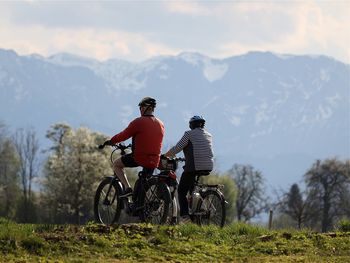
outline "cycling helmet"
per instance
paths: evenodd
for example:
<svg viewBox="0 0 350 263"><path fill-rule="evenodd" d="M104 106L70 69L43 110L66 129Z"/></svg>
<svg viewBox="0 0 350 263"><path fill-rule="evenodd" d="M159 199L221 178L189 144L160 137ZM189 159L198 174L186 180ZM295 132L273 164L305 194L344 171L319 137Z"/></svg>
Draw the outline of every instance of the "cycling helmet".
<svg viewBox="0 0 350 263"><path fill-rule="evenodd" d="M201 116L196 116L198 115L191 117L189 121L189 125L191 129L194 129L198 127L203 128L205 124L205 119Z"/></svg>
<svg viewBox="0 0 350 263"><path fill-rule="evenodd" d="M140 101L138 105L139 107L144 106L149 106L155 108L156 106L156 100L153 98L150 97L146 97L144 98Z"/></svg>

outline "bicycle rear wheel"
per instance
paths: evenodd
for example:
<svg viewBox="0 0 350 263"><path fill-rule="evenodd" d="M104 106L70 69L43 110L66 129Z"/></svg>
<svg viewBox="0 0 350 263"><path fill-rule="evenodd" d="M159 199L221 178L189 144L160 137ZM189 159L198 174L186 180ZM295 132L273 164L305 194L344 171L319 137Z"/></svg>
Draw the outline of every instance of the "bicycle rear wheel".
<svg viewBox="0 0 350 263"><path fill-rule="evenodd" d="M174 196L171 201L169 205L169 210L167 219L165 223L165 224L172 225L176 225L176 224L178 220L177 218L178 214L178 207L176 197Z"/></svg>
<svg viewBox="0 0 350 263"><path fill-rule="evenodd" d="M107 177L100 183L96 191L94 202L94 210L95 218L96 222L108 225L110 225L118 221L120 216L121 210L121 204L122 200L119 197L121 190L115 181L113 182L113 177Z"/></svg>
<svg viewBox="0 0 350 263"><path fill-rule="evenodd" d="M222 195L221 195L216 191L212 190L208 190L202 194L202 199L199 200L197 207L196 213L198 217L198 223L201 225L205 225L214 224L223 227L225 223L226 211L225 205L225 201Z"/></svg>
<svg viewBox="0 0 350 263"><path fill-rule="evenodd" d="M168 186L163 182L156 180L152 180L147 183L147 185L144 190L142 201L141 201L143 209L141 213L140 212L140 217L141 221L154 224L166 224L169 213L170 205L172 201L170 192Z"/></svg>

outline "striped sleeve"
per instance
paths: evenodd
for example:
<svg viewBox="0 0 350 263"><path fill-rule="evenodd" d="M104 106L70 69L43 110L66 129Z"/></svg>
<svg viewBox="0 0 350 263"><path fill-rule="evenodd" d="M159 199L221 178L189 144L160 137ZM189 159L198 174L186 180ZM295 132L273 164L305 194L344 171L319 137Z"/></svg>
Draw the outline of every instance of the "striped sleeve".
<svg viewBox="0 0 350 263"><path fill-rule="evenodd" d="M185 148L189 141L189 136L188 132L185 132L183 136L175 146L171 148L168 152L172 155L174 155L178 153L183 150L184 146Z"/></svg>

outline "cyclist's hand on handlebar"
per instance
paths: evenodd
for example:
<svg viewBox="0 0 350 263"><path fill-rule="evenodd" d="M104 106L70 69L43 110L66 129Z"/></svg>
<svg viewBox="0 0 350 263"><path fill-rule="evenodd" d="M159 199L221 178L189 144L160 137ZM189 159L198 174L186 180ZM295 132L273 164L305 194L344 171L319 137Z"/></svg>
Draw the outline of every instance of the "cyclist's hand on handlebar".
<svg viewBox="0 0 350 263"><path fill-rule="evenodd" d="M106 145L110 146L113 145L112 141L110 140L108 140L104 142L104 146L108 146Z"/></svg>
<svg viewBox="0 0 350 263"><path fill-rule="evenodd" d="M108 140L106 141L101 145L98 146L99 149L103 149L106 145L113 145L111 141L112 140Z"/></svg>
<svg viewBox="0 0 350 263"><path fill-rule="evenodd" d="M167 158L172 158L176 157L176 155L170 154L169 151L164 154L162 155Z"/></svg>

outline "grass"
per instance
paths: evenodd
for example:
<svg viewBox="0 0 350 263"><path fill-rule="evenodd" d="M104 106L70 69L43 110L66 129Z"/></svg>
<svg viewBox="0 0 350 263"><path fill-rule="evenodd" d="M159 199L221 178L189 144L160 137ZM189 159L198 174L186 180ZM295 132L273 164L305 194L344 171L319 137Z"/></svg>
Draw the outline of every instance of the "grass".
<svg viewBox="0 0 350 263"><path fill-rule="evenodd" d="M174 226L157 226L146 224L128 224L117 226L104 226L91 223L84 226L64 225L42 225L18 224L2 219L0 219L0 261L5 262L9 261L18 262L122 262L144 261L149 262L350 262L350 232L342 231L331 233L319 233L306 230L299 231L291 230L270 231L264 228L238 223L233 224L220 228L213 226L200 227L193 224Z"/></svg>

